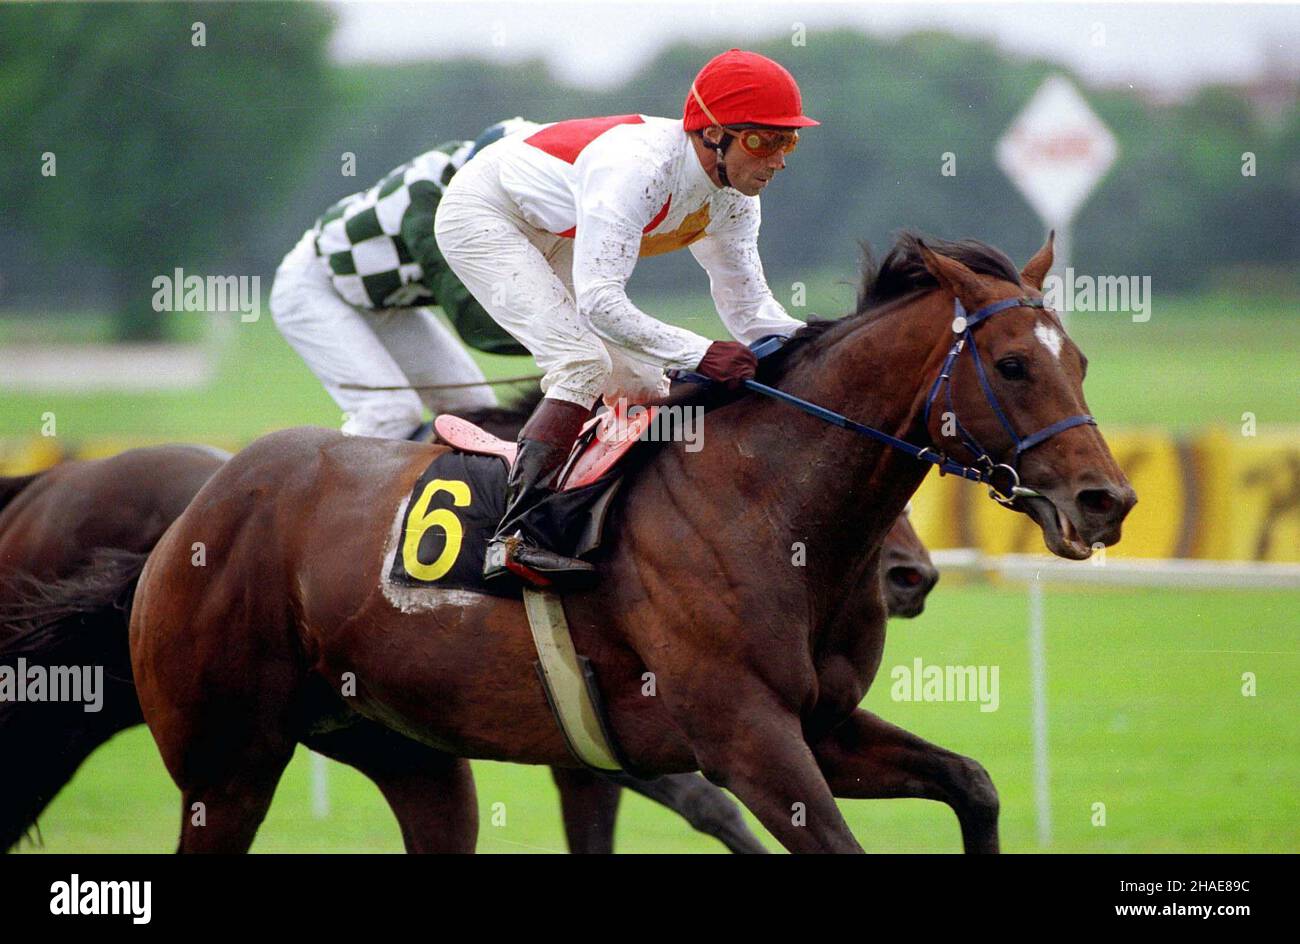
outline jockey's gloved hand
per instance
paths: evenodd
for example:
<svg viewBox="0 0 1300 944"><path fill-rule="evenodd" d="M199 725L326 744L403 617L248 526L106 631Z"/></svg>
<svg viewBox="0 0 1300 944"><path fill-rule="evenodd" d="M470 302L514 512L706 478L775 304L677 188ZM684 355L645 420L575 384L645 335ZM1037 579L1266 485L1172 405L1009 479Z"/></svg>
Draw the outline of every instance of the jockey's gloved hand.
<svg viewBox="0 0 1300 944"><path fill-rule="evenodd" d="M711 380L722 383L729 389L736 389L746 380L755 377L758 363L756 356L746 345L732 341L715 341L710 346L696 369L698 373Z"/></svg>

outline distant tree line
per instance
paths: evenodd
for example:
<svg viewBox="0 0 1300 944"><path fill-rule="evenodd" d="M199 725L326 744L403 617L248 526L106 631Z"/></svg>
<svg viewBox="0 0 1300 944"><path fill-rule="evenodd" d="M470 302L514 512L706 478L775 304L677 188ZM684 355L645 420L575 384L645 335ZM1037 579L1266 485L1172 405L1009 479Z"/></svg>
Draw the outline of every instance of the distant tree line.
<svg viewBox="0 0 1300 944"><path fill-rule="evenodd" d="M679 114L691 76L719 47L681 44L665 49L626 83L597 91L570 87L554 79L540 61L504 67L476 61L387 65L330 63L326 46L334 26L329 8L303 4L92 5L0 6L0 208L0 308L110 307L119 312L122 335L156 335L162 322L149 306L151 277L179 266L198 273L261 274L266 289L279 259L325 207L438 142L472 136L492 121L517 114L541 121L607 113ZM803 47L781 37L755 48L785 63L802 83L807 111L823 123L806 134L764 200L763 255L773 285L853 272L860 239L883 249L899 228L985 239L1022 261L1042 241L1041 224L994 163L995 142L1046 75L1063 70L1049 62L1012 56L988 43L928 32L889 41L841 30L809 33ZM1090 103L1119 139L1119 160L1076 221L1074 259L1089 272L1150 275L1158 291L1192 290L1237 269L1293 281L1300 266L1300 107L1263 120L1241 87L1206 87L1184 103L1159 105L1130 90L1084 90ZM670 291L695 264L684 253L639 267L638 288ZM42 174L45 154L55 155L56 174ZM956 174L940 173L947 153L954 155ZM1245 154L1253 155L1253 176L1242 173ZM196 45L195 23L204 24L204 45Z"/></svg>

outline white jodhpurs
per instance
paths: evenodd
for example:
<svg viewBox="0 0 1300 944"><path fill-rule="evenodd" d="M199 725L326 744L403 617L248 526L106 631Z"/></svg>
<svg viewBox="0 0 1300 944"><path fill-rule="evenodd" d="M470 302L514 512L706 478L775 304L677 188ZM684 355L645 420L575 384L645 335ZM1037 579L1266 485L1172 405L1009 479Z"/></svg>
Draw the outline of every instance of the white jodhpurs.
<svg viewBox="0 0 1300 944"><path fill-rule="evenodd" d="M308 231L278 267L271 290L270 307L276 326L325 387L344 414L343 432L350 434L400 439L408 437L423 420L423 406L435 414L495 406L497 399L488 385L445 390L349 390L345 385L402 387L479 382L484 380L483 373L451 330L431 311L421 308L370 310L353 306L342 298L333 287L325 261L315 254L312 231Z"/></svg>
<svg viewBox="0 0 1300 944"><path fill-rule="evenodd" d="M435 218L435 236L442 254L455 274L501 327L530 351L545 374L541 383L544 395L590 408L603 395L609 402L622 395L635 402L667 393L667 379L661 368L637 362L605 344L584 322L576 308L572 279L573 240L538 229L522 218L512 199L499 183L499 150L489 147L458 171L441 199Z"/></svg>

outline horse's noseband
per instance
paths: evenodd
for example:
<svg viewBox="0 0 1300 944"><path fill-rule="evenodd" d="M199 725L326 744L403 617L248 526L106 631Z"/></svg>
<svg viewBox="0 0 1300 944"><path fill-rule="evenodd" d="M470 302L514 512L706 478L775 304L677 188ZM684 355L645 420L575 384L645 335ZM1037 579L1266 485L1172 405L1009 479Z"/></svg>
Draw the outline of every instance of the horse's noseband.
<svg viewBox="0 0 1300 944"><path fill-rule="evenodd" d="M1037 492L1020 486L1018 470L1019 459L1023 453L1068 429L1081 425L1096 425L1094 417L1087 414L1075 415L1053 423L1026 437L1019 436L1005 414L989 381L976 345L973 330L994 315L1018 307L1045 309L1044 300L1021 297L1006 299L987 305L968 315L960 300L954 296L953 331L957 336L926 399L924 417L928 429L932 407L940 392L944 391L947 408L963 446L975 457L974 464L984 472L983 481L990 485L989 497L1008 505L1018 497L1037 496ZM995 463L984 446L960 422L954 405L952 374L957 359L966 348L970 350L979 382L989 405L1015 447L1010 463Z"/></svg>

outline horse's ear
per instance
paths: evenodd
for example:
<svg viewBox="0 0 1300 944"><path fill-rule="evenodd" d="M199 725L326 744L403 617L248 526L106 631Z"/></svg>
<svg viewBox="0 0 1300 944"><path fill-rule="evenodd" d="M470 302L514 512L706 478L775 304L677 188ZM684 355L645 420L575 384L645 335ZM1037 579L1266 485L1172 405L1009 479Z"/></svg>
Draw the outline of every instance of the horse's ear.
<svg viewBox="0 0 1300 944"><path fill-rule="evenodd" d="M1020 273L1022 282L1041 292L1045 277L1051 269L1054 259L1054 229L1048 235L1045 243L1028 262Z"/></svg>
<svg viewBox="0 0 1300 944"><path fill-rule="evenodd" d="M975 303L981 291L981 278L961 262L935 252L918 239L917 246L926 269L937 279L941 287L962 300L969 306Z"/></svg>

